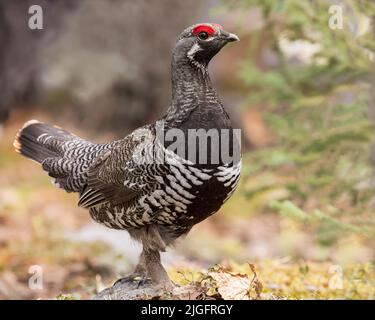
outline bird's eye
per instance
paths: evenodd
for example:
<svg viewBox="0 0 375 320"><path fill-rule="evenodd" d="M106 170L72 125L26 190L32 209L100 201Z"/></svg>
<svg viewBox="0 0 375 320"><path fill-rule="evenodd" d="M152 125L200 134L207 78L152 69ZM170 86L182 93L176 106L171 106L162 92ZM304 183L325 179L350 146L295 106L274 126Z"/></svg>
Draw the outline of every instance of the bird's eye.
<svg viewBox="0 0 375 320"><path fill-rule="evenodd" d="M200 39L205 40L209 37L208 33L204 31L203 31L199 33L198 36Z"/></svg>

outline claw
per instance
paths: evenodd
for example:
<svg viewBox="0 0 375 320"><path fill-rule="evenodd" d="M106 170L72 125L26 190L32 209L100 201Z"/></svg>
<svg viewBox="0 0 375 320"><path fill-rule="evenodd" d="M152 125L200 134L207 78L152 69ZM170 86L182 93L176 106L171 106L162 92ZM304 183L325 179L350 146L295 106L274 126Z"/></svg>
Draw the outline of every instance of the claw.
<svg viewBox="0 0 375 320"><path fill-rule="evenodd" d="M112 285L114 286L118 284L119 283L126 283L133 282L137 280L137 278L141 278L139 277L141 276L132 274L131 275L123 277L115 281L116 282Z"/></svg>
<svg viewBox="0 0 375 320"><path fill-rule="evenodd" d="M150 282L150 279L146 277L141 277L138 282L137 285L137 289L138 289L142 286L144 286Z"/></svg>

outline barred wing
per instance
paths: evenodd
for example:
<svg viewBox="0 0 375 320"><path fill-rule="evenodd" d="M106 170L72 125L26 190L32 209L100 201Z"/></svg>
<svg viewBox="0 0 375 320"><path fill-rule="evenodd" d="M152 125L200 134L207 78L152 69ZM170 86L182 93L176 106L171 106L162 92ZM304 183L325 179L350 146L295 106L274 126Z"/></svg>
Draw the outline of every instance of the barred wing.
<svg viewBox="0 0 375 320"><path fill-rule="evenodd" d="M113 205L119 205L130 201L138 196L143 192L153 190L157 182L155 176L167 171L163 164L157 164L151 161L140 161L140 157L145 156L140 154L140 146L146 151L153 152L154 139L154 135L145 136L143 129L147 130L150 128L141 128L125 138L115 147L100 156L88 170L88 181L87 186L80 198L78 205L85 208L91 208L106 203L110 203Z"/></svg>

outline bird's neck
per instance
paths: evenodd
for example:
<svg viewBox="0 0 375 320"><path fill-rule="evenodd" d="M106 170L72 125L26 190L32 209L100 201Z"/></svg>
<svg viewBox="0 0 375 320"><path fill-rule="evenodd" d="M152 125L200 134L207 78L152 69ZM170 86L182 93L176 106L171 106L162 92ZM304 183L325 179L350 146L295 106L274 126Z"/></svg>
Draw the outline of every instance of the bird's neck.
<svg viewBox="0 0 375 320"><path fill-rule="evenodd" d="M203 97L209 92L214 90L209 76L207 65L194 64L186 58L185 59L172 60L172 104L177 105L186 101L186 99L198 99Z"/></svg>
<svg viewBox="0 0 375 320"><path fill-rule="evenodd" d="M172 59L172 101L165 118L166 122L172 124L172 122L176 124L186 121L192 111L200 107L217 101L217 95L212 85L209 75L207 65L194 65L187 57L183 59Z"/></svg>

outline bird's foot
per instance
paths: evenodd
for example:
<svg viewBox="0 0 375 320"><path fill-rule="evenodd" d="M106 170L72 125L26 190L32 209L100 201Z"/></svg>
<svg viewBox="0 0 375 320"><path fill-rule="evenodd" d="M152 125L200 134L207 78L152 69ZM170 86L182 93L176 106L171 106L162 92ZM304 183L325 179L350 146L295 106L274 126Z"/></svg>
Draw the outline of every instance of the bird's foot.
<svg viewBox="0 0 375 320"><path fill-rule="evenodd" d="M169 278L167 279L161 279L163 280L157 282L153 282L151 279L146 276L140 275L133 275L133 274L119 279L112 285L115 286L119 284L125 284L125 283L133 286L139 289L143 287L147 287L152 286L158 289L159 289L170 292L174 290L173 289L177 287L177 285L172 282Z"/></svg>
<svg viewBox="0 0 375 320"><path fill-rule="evenodd" d="M151 280L149 278L145 277L139 277L141 278L137 279L138 283L137 284L137 289L139 289L141 287L147 286L151 286Z"/></svg>
<svg viewBox="0 0 375 320"><path fill-rule="evenodd" d="M136 274L135 275L134 273L127 276L121 278L117 280L116 281L113 285L114 286L118 284L119 283L135 283L139 282L144 281L145 277L144 275ZM139 283L136 285L139 286Z"/></svg>

